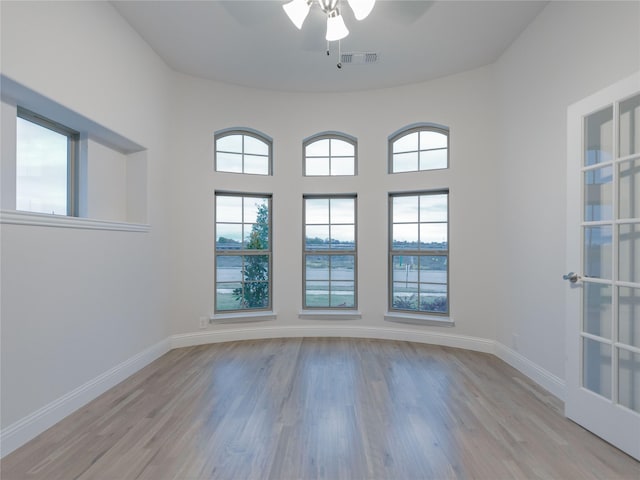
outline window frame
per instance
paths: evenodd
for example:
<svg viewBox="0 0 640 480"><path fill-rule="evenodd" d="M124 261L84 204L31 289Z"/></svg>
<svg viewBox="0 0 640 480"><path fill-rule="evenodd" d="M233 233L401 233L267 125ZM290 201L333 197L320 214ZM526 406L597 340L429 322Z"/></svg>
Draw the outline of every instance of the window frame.
<svg viewBox="0 0 640 480"><path fill-rule="evenodd" d="M435 123L426 122L409 125L398 130L388 137L388 174L397 174L446 170L450 168L450 130L447 126ZM447 162L446 167L431 169L420 169L419 157L418 160L418 170L413 170L395 172L393 168L393 161L394 157L393 148L394 143L404 137L410 134L423 131L434 132L446 135L447 139ZM441 150L439 149L434 149L420 150L420 144L415 152L428 151ZM410 151L405 153L410 153L415 151Z"/></svg>
<svg viewBox="0 0 640 480"><path fill-rule="evenodd" d="M388 311L392 313L415 315L421 317L437 317L445 319L451 317L450 264L450 192L449 188L441 188L437 189L433 189L413 191L391 192L388 195L388 298ZM433 195L447 194L447 250L419 249L413 249L393 250L393 199L399 197L406 197L417 196L419 201L420 196ZM420 310L402 309L394 307L393 296L394 273L393 268L393 257L398 255L407 256L445 256L447 265L446 273L447 283L438 285L446 285L447 310L443 312ZM420 222L420 207L418 210L418 226L421 223L437 223L435 222ZM420 244L420 239L418 236L418 247ZM418 302L420 302L419 293L418 295ZM421 282L417 282L419 287Z"/></svg>
<svg viewBox="0 0 640 480"><path fill-rule="evenodd" d="M79 217L79 157L80 133L66 126L18 105L16 108L16 122L18 117L19 118L64 136L67 138L67 195L66 216L71 217ZM29 210L17 210L15 211L49 215L45 212L36 212ZM16 155L16 172L18 167L18 160ZM16 178L16 190L17 188L17 176ZM16 149L18 148L16 139ZM16 203L17 201L17 191L16 193Z"/></svg>
<svg viewBox="0 0 640 480"><path fill-rule="evenodd" d="M217 190L214 193L214 264L214 315L237 314L243 314L250 315L255 312L270 312L273 308L273 233L272 229L273 221L273 198L272 194L262 193L236 192ZM268 270L269 274L268 281L268 302L265 307L255 308L247 308L220 310L218 307L217 294L217 256L268 256ZM243 221L240 223L244 224L244 198L248 197L253 198L267 199L269 217L268 226L269 230L268 243L269 248L264 250L255 250L242 248L238 250L222 250L218 251L216 244L217 244L217 200L219 196L226 196L239 197L243 199L242 216ZM228 282L231 283L245 283L244 278L238 282Z"/></svg>
<svg viewBox="0 0 640 480"><path fill-rule="evenodd" d="M341 132L333 131L326 131L311 136L304 139L302 145L303 172L303 176L311 178L340 177L354 177L358 175L358 142L356 137ZM318 141L327 139L331 140L333 139L343 141L350 144L354 147L354 153L353 157L354 161L354 173L351 175L331 175L331 173L327 175L307 175L307 162L306 147ZM333 158L351 158L349 157L341 156L331 157L331 145L330 147L328 159L329 159L329 172L331 172L331 164ZM310 158L326 158L324 157L312 157Z"/></svg>
<svg viewBox="0 0 640 480"><path fill-rule="evenodd" d="M357 311L358 307L358 207L357 194L303 194L302 217L302 309L305 311ZM329 249L315 250L308 250L306 247L306 199L354 199L354 246L353 250L333 250ZM347 256L351 254L354 258L354 303L352 307L337 306L333 307L329 306L308 306L306 303L306 262L307 256ZM331 289L330 268L329 270L329 289Z"/></svg>
<svg viewBox="0 0 640 480"><path fill-rule="evenodd" d="M254 129L234 127L214 132L214 172L221 173L247 175L252 175L264 177L267 176L273 176L273 139L265 134ZM220 151L220 153L225 153L240 154L242 158L242 172L237 172L223 171L218 169L218 152L217 143L219 139L234 135L243 135L242 146L242 153L234 152ZM268 163L268 174L251 173L245 172L244 136L250 136L266 144L268 148L268 153L267 157Z"/></svg>

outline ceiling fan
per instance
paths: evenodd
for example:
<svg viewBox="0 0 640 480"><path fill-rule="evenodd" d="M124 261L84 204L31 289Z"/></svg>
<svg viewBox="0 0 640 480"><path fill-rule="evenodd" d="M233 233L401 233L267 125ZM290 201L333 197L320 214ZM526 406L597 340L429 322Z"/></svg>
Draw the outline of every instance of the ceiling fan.
<svg viewBox="0 0 640 480"><path fill-rule="evenodd" d="M341 40L346 37L349 33L342 16L340 12L340 0L293 0L283 5L284 10L290 19L298 29L302 29L303 24L313 4L317 4L320 8L327 16L327 28L325 37L328 42ZM376 0L346 0L353 11L354 15L357 20L361 20L367 17L373 8Z"/></svg>

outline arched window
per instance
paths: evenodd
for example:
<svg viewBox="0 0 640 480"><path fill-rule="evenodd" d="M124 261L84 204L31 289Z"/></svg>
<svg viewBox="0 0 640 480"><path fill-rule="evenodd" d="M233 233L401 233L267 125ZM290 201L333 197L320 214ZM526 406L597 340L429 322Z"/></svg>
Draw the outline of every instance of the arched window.
<svg viewBox="0 0 640 480"><path fill-rule="evenodd" d="M241 129L235 128L218 131L214 134L215 142L215 171L262 175L272 175L272 139L262 133L249 129Z"/></svg>
<svg viewBox="0 0 640 480"><path fill-rule="evenodd" d="M352 176L356 175L357 169L357 142L356 138L348 135L336 132L324 132L305 139L303 143L304 157L304 176Z"/></svg>
<svg viewBox="0 0 640 480"><path fill-rule="evenodd" d="M427 170L446 169L449 165L449 129L444 126L434 124L425 123L411 125L396 132L389 137L389 173L395 173L421 171Z"/></svg>

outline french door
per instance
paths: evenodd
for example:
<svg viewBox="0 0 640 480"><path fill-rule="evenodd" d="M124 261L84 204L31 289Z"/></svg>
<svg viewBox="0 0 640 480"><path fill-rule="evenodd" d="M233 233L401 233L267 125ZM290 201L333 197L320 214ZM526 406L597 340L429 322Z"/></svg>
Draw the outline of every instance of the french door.
<svg viewBox="0 0 640 480"><path fill-rule="evenodd" d="M568 282L566 343L567 347L566 394L565 415L635 458L640 459L640 72L568 108L567 273L565 277Z"/></svg>

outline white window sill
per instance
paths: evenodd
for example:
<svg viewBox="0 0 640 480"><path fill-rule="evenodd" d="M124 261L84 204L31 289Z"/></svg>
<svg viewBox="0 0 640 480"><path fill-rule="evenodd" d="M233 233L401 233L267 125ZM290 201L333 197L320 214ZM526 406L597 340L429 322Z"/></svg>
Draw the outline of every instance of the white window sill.
<svg viewBox="0 0 640 480"><path fill-rule="evenodd" d="M259 311L255 312L240 312L224 314L215 314L210 317L210 323L230 323L253 322L257 322L273 320L277 319L277 313L270 311Z"/></svg>
<svg viewBox="0 0 640 480"><path fill-rule="evenodd" d="M423 325L432 326L453 327L455 324L452 318L446 316L428 315L414 314L399 312L387 312L384 316L385 321L401 323L405 323Z"/></svg>
<svg viewBox="0 0 640 480"><path fill-rule="evenodd" d="M316 319L327 320L353 320L362 318L361 312L352 310L301 310L299 313L298 318L303 319L310 319L312 320Z"/></svg>
<svg viewBox="0 0 640 480"><path fill-rule="evenodd" d="M147 224L139 224L98 220L87 218L75 217L9 210L2 210L0 213L0 224L7 224L36 226L81 229L98 230L127 231L130 232L148 232L151 226Z"/></svg>

